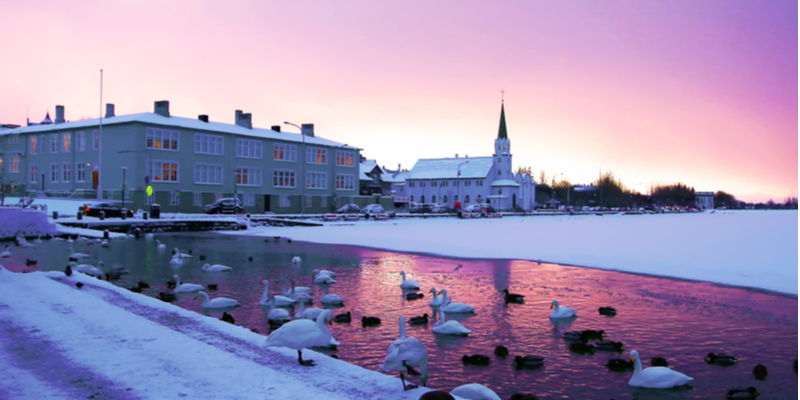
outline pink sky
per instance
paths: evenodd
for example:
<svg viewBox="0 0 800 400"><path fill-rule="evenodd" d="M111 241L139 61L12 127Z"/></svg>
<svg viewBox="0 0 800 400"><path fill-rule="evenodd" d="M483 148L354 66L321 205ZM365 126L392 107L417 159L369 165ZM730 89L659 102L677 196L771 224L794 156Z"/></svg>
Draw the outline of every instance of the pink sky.
<svg viewBox="0 0 800 400"><path fill-rule="evenodd" d="M0 123L24 123L27 109L32 121L38 121L57 104L65 105L67 120L99 115L99 68L105 70L104 101L115 103L118 115L153 110L153 101L169 99L172 114L189 117L209 113L211 120L233 123L235 108L253 113L253 125L265 127L286 121L315 124L318 135L363 148L363 154L385 166L410 168L418 158L491 155L499 121L500 89L505 89L506 115L515 163L567 178L574 183L589 183L601 170L614 172L630 188L643 190L652 183L683 182L700 190L725 190L746 201L782 200L798 191L798 10L796 2L723 0L691 1L522 1L282 2L236 1L220 3L185 1L158 2L40 1L14 2L0 0L0 55Z"/></svg>

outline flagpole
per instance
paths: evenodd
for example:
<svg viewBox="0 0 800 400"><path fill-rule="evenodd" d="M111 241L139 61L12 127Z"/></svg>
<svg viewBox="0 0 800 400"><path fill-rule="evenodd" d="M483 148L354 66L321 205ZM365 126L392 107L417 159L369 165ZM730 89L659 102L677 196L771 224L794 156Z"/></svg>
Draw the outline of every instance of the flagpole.
<svg viewBox="0 0 800 400"><path fill-rule="evenodd" d="M101 178L101 171L102 163L101 165L102 147L102 117L103 119L102 111L103 99L102 101L103 91L103 71L101 68L100 73L100 105L99 122L98 145L98 157L97 168L98 174L97 195L97 199L103 199L102 193Z"/></svg>

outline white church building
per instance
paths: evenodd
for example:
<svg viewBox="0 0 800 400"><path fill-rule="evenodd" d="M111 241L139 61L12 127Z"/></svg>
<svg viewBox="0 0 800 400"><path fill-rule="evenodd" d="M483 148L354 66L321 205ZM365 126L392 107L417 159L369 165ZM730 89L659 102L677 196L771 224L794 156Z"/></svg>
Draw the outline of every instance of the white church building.
<svg viewBox="0 0 800 400"><path fill-rule="evenodd" d="M459 201L463 209L471 204L488 203L498 210L503 211L523 210L531 211L535 204L535 183L528 174L514 173L512 169L512 157L507 132L503 105L501 105L500 127L494 145L494 155L485 157L463 157L432 159L420 159L409 172L403 193L395 193L399 196L408 196L408 201L419 203L431 203L452 206Z"/></svg>

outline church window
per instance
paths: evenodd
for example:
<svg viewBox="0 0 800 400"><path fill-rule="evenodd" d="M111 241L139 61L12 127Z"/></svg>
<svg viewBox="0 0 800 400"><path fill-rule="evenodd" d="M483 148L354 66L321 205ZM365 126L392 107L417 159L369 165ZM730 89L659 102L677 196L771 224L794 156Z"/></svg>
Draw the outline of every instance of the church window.
<svg viewBox="0 0 800 400"><path fill-rule="evenodd" d="M414 202L414 197L412 194L410 197L410 202Z"/></svg>
<svg viewBox="0 0 800 400"><path fill-rule="evenodd" d="M467 205L470 201L470 197L471 196L467 195L465 197L465 202Z"/></svg>
<svg viewBox="0 0 800 400"><path fill-rule="evenodd" d="M422 195L421 196L420 202L423 203L425 202L425 197L426 196Z"/></svg>
<svg viewBox="0 0 800 400"><path fill-rule="evenodd" d="M498 175L502 175L502 171L500 170L498 170Z"/></svg>
<svg viewBox="0 0 800 400"><path fill-rule="evenodd" d="M431 185L432 187L436 187L437 186L437 182L435 181L431 181Z"/></svg>
<svg viewBox="0 0 800 400"><path fill-rule="evenodd" d="M447 195L444 195L443 198L443 203L446 204L448 203Z"/></svg>
<svg viewBox="0 0 800 400"><path fill-rule="evenodd" d="M498 157L498 158L497 162L500 163L502 162L502 159Z"/></svg>
<svg viewBox="0 0 800 400"><path fill-rule="evenodd" d="M459 199L458 195L455 195L454 197L454 201L457 202L459 201Z"/></svg>
<svg viewBox="0 0 800 400"><path fill-rule="evenodd" d="M415 187L415 182L409 182L409 187Z"/></svg>
<svg viewBox="0 0 800 400"><path fill-rule="evenodd" d="M434 195L432 195L432 203L436 203L436 196Z"/></svg>
<svg viewBox="0 0 800 400"><path fill-rule="evenodd" d="M426 186L426 182L420 182L420 187L424 187Z"/></svg>

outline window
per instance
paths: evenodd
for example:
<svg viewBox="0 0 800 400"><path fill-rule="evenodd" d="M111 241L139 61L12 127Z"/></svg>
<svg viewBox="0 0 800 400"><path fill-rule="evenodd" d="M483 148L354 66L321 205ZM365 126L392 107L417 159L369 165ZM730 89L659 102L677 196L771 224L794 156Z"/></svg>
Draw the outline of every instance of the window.
<svg viewBox="0 0 800 400"><path fill-rule="evenodd" d="M401 186L399 188L400 193L404 193L404 188L405 187Z"/></svg>
<svg viewBox="0 0 800 400"><path fill-rule="evenodd" d="M98 150L99 148L99 132L96 130L94 130L93 133L93 150Z"/></svg>
<svg viewBox="0 0 800 400"><path fill-rule="evenodd" d="M434 195L432 195L432 203L436 203L436 196Z"/></svg>
<svg viewBox="0 0 800 400"><path fill-rule="evenodd" d="M180 195L178 191L173 191L175 192L170 193L170 205L175 206L179 205L179 197Z"/></svg>
<svg viewBox="0 0 800 400"><path fill-rule="evenodd" d="M287 144L279 143L274 143L274 160L289 161L296 161L296 146Z"/></svg>
<svg viewBox="0 0 800 400"><path fill-rule="evenodd" d="M15 144L19 143L19 135L10 135L9 139L9 143L11 144Z"/></svg>
<svg viewBox="0 0 800 400"><path fill-rule="evenodd" d="M38 140L36 136L31 136L30 139L30 154L33 155L37 154L37 142Z"/></svg>
<svg viewBox="0 0 800 400"><path fill-rule="evenodd" d="M336 190L354 190L354 184L355 180L353 175L337 174L336 177Z"/></svg>
<svg viewBox="0 0 800 400"><path fill-rule="evenodd" d="M50 182L53 183L57 183L58 181L59 169L58 164L51 164L50 177Z"/></svg>
<svg viewBox="0 0 800 400"><path fill-rule="evenodd" d="M158 182L167 182L178 183L178 165L176 162L166 161L152 161L151 167L149 173L151 177L151 180Z"/></svg>
<svg viewBox="0 0 800 400"><path fill-rule="evenodd" d="M435 187L437 186L437 182L435 181L431 181L431 187Z"/></svg>
<svg viewBox="0 0 800 400"><path fill-rule="evenodd" d="M441 186L443 187L447 187L448 185L448 181L443 181L442 183L441 181Z"/></svg>
<svg viewBox="0 0 800 400"><path fill-rule="evenodd" d="M71 180L71 164L69 163L64 163L62 166L62 174L63 172L62 182L70 182Z"/></svg>
<svg viewBox="0 0 800 400"><path fill-rule="evenodd" d="M37 183L37 179L38 171L37 166L34 164L30 166L30 183Z"/></svg>
<svg viewBox="0 0 800 400"><path fill-rule="evenodd" d="M351 151L344 151L338 150L336 154L336 165L341 166L354 166L354 153Z"/></svg>
<svg viewBox="0 0 800 400"><path fill-rule="evenodd" d="M471 196L467 195L465 197L465 202L466 204L470 203L470 197Z"/></svg>
<svg viewBox="0 0 800 400"><path fill-rule="evenodd" d="M3 160L1 156L0 159L0 173L3 173Z"/></svg>
<svg viewBox="0 0 800 400"><path fill-rule="evenodd" d="M77 163L76 166L76 182L84 182L85 180L85 169L86 165L83 163Z"/></svg>
<svg viewBox="0 0 800 400"><path fill-rule="evenodd" d="M472 181L468 180L464 182L464 185L467 186L471 186Z"/></svg>
<svg viewBox="0 0 800 400"><path fill-rule="evenodd" d="M426 182L420 182L420 187L426 187Z"/></svg>
<svg viewBox="0 0 800 400"><path fill-rule="evenodd" d="M312 207L312 197L310 196L305 196L305 207L310 208L308 207Z"/></svg>
<svg viewBox="0 0 800 400"><path fill-rule="evenodd" d="M248 168L238 167L235 172L236 185L247 186L262 186L261 169L255 168Z"/></svg>
<svg viewBox="0 0 800 400"><path fill-rule="evenodd" d="M410 202L414 202L414 197L412 194L410 197Z"/></svg>
<svg viewBox="0 0 800 400"><path fill-rule="evenodd" d="M180 132L155 128L146 128L146 147L152 149L168 150L173 151L178 151L179 147L179 133Z"/></svg>
<svg viewBox="0 0 800 400"><path fill-rule="evenodd" d="M11 157L10 159L9 172L12 173L19 173L20 171L20 161L19 157Z"/></svg>
<svg viewBox="0 0 800 400"><path fill-rule="evenodd" d="M193 205L196 206L202 206L202 193L194 193L193 196Z"/></svg>
<svg viewBox="0 0 800 400"><path fill-rule="evenodd" d="M459 197L460 196L456 195L454 197L454 202L458 202L459 201Z"/></svg>
<svg viewBox="0 0 800 400"><path fill-rule="evenodd" d="M483 186L483 181L481 180L477 180L476 182L476 186Z"/></svg>
<svg viewBox="0 0 800 400"><path fill-rule="evenodd" d="M420 202L423 203L425 202L425 197L426 196L422 195L421 196Z"/></svg>
<svg viewBox="0 0 800 400"><path fill-rule="evenodd" d="M320 148L307 148L307 159L309 164L326 164L326 156L327 150Z"/></svg>
<svg viewBox="0 0 800 400"><path fill-rule="evenodd" d="M237 146L236 153L237 157L248 158L253 158L262 159L262 142L257 140L237 139Z"/></svg>
<svg viewBox="0 0 800 400"><path fill-rule="evenodd" d="M283 195L279 196L279 207L290 207L291 203L288 195Z"/></svg>
<svg viewBox="0 0 800 400"><path fill-rule="evenodd" d="M79 131L77 132L76 133L76 151L82 152L85 151L85 132L83 131Z"/></svg>
<svg viewBox="0 0 800 400"><path fill-rule="evenodd" d="M444 204L447 204L448 202L447 195L444 195L443 198L443 200L442 200Z"/></svg>
<svg viewBox="0 0 800 400"><path fill-rule="evenodd" d="M255 206L255 194L247 193L248 194L243 194L243 205L246 206Z"/></svg>
<svg viewBox="0 0 800 400"><path fill-rule="evenodd" d="M291 188L295 187L295 172L286 170L273 170L273 187L284 187Z"/></svg>
<svg viewBox="0 0 800 400"><path fill-rule="evenodd" d="M415 187L415 182L409 182L409 187Z"/></svg>
<svg viewBox="0 0 800 400"><path fill-rule="evenodd" d="M58 153L58 134L51 134L50 141L50 152L53 153Z"/></svg>
<svg viewBox="0 0 800 400"><path fill-rule="evenodd" d="M194 163L194 184L209 184L222 185L222 165Z"/></svg>
<svg viewBox="0 0 800 400"><path fill-rule="evenodd" d="M44 154L46 149L46 135L41 135L39 138L38 149L38 153L40 154Z"/></svg>
<svg viewBox="0 0 800 400"><path fill-rule="evenodd" d="M327 174L325 173L311 172L307 172L306 177L306 187L312 189L327 189Z"/></svg>
<svg viewBox="0 0 800 400"><path fill-rule="evenodd" d="M502 171L498 170L498 174L499 176L502 175Z"/></svg>
<svg viewBox="0 0 800 400"><path fill-rule="evenodd" d="M207 134L195 133L194 142L194 152L198 154L223 155L223 140L222 136L212 135Z"/></svg>
<svg viewBox="0 0 800 400"><path fill-rule="evenodd" d="M71 142L71 133L64 133L63 135L62 133L63 152L70 152L72 151Z"/></svg>
<svg viewBox="0 0 800 400"><path fill-rule="evenodd" d="M327 207L327 196L320 196L320 207L325 208L323 207Z"/></svg>

